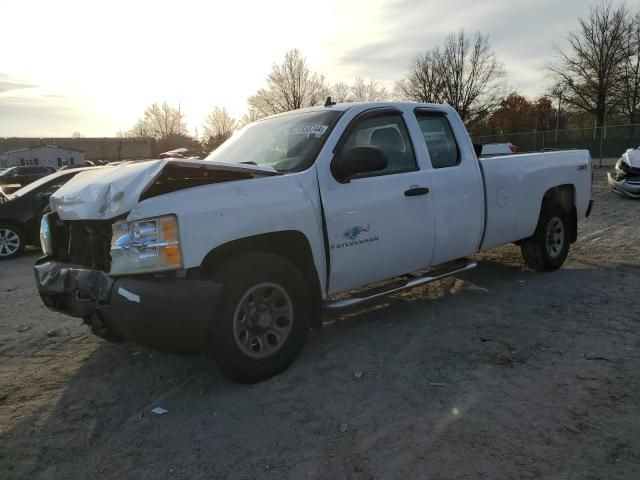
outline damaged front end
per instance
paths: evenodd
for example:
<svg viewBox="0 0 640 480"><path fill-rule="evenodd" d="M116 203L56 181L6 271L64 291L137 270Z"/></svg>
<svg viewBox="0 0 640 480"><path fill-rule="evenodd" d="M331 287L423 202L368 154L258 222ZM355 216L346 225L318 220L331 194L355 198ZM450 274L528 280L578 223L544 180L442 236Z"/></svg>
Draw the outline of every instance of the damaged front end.
<svg viewBox="0 0 640 480"><path fill-rule="evenodd" d="M125 163L118 166L87 170L77 175L52 195L50 199L51 209L65 220L99 220L112 219L130 213L140 201L180 190L219 183L247 180L254 178L281 175L271 168L252 165L192 160L164 159Z"/></svg>
<svg viewBox="0 0 640 480"><path fill-rule="evenodd" d="M134 221L127 221L128 214L143 200L183 189L223 182L242 180L278 174L271 169L249 166L216 164L212 162L160 160L84 172L75 177L52 196L50 202L52 212L42 217L41 240L45 256L39 259L34 268L37 287L42 300L49 309L83 319L97 335L110 340L125 339L159 350L185 353L202 351L209 334L209 327L222 286L214 282L189 279L182 267L180 238L177 217L171 214Z"/></svg>
<svg viewBox="0 0 640 480"><path fill-rule="evenodd" d="M61 220L57 213L49 213L43 219L43 229L46 233L46 256L39 259L34 267L37 288L44 303L49 309L82 319L88 324L96 335L111 341L126 339L160 350L184 353L202 351L208 332L208 325L220 291L220 284L178 278L175 272L121 276L111 274L111 257L112 221L106 220L101 221Z"/></svg>
<svg viewBox="0 0 640 480"><path fill-rule="evenodd" d="M623 156L615 163L614 172L608 172L608 183L614 192L624 197L637 199L640 198L640 150L627 150Z"/></svg>

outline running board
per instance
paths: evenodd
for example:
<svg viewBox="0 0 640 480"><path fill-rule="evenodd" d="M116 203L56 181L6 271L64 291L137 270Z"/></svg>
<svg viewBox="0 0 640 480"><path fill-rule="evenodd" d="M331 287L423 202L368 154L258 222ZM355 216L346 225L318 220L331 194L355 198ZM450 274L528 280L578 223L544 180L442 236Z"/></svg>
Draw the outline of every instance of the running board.
<svg viewBox="0 0 640 480"><path fill-rule="evenodd" d="M349 308L380 298L416 287L432 283L465 271L475 268L477 264L474 260L463 259L462 260L454 262L450 269L444 271L436 270L422 276L406 280L398 286L398 282L394 282L389 288L382 290L376 289L375 293L365 296L359 296L325 302L324 307L326 310L333 311Z"/></svg>

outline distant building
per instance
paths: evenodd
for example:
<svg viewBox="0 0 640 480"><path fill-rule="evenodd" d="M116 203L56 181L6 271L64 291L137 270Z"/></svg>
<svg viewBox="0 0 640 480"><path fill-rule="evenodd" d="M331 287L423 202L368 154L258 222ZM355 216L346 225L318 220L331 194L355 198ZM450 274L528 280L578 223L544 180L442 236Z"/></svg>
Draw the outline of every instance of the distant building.
<svg viewBox="0 0 640 480"><path fill-rule="evenodd" d="M62 148L81 151L85 153L84 159L92 161L99 160L113 161L145 159L154 158L155 152L155 143L153 139L136 137L132 138L117 137L113 138L90 138L86 137L78 138L46 137L34 138L0 137L0 155L6 152L24 148L46 145L56 145Z"/></svg>
<svg viewBox="0 0 640 480"><path fill-rule="evenodd" d="M66 165L76 165L84 163L85 159L85 152L79 150L52 145L38 145L9 151L4 154L6 167L32 165L49 166L57 168Z"/></svg>

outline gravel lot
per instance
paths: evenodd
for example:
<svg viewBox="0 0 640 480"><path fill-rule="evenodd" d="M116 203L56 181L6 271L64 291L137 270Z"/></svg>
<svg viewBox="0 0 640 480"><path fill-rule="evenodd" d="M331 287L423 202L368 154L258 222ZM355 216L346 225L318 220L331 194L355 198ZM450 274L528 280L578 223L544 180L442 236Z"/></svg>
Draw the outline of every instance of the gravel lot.
<svg viewBox="0 0 640 480"><path fill-rule="evenodd" d="M461 276L390 298L355 316L327 319L331 324L313 333L299 360L284 374L253 387L230 382L200 357L182 357L148 351L131 344L110 344L93 337L77 320L47 311L36 294L31 269L38 251L0 265L0 479L154 479L163 478L286 479L506 479L529 478L578 479L640 479L640 302L640 203L620 198L607 191L604 169L596 171L595 206L592 218L582 224L578 243L573 246L567 265L560 271L541 275L524 268L517 246L508 246L477 256L480 267ZM164 416L150 413L158 405L169 410Z"/></svg>

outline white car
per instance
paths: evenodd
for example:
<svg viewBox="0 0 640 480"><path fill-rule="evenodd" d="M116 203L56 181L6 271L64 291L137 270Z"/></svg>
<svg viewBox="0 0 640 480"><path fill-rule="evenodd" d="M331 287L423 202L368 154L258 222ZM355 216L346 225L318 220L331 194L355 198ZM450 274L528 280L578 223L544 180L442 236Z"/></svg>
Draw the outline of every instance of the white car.
<svg viewBox="0 0 640 480"><path fill-rule="evenodd" d="M228 374L243 381L260 381L282 371L294 360L304 344L310 327L320 327L322 309L348 309L377 297L460 273L476 265L468 256L512 241L520 245L525 262L534 270L547 271L561 267L577 234L577 222L588 216L591 208L591 159L587 150L505 156L479 160L462 121L453 109L444 105L397 103L359 103L310 108L271 117L246 126L203 161L161 160L133 163L80 173L50 198L51 213L42 220L41 235L45 256L36 263L35 272L40 296L50 309L83 318L96 334L109 338L123 338L164 350L208 352ZM388 279L395 279L385 291L371 290L337 300L334 295ZM409 275L430 268L427 274Z"/></svg>
<svg viewBox="0 0 640 480"><path fill-rule="evenodd" d="M616 163L614 169L614 173L608 173L608 183L614 192L624 197L631 198L640 198L640 147L637 149L628 149Z"/></svg>
<svg viewBox="0 0 640 480"><path fill-rule="evenodd" d="M491 144L482 144L481 156L486 156L505 155L509 155L516 152L517 150L516 146L510 143L495 143Z"/></svg>

